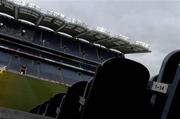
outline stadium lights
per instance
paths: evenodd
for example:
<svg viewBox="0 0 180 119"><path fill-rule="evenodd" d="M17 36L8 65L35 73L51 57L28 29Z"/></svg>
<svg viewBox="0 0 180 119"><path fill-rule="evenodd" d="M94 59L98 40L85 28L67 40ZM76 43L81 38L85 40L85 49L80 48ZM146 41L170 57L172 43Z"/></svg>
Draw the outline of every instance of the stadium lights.
<svg viewBox="0 0 180 119"><path fill-rule="evenodd" d="M129 37L125 36L120 34L119 36L118 34L118 37L124 40L128 41L129 39Z"/></svg>
<svg viewBox="0 0 180 119"><path fill-rule="evenodd" d="M77 19L73 18L71 20L72 23L77 23L78 22Z"/></svg>
<svg viewBox="0 0 180 119"><path fill-rule="evenodd" d="M70 21L72 23L77 23L75 24L81 23L81 21L74 18L71 18Z"/></svg>
<svg viewBox="0 0 180 119"><path fill-rule="evenodd" d="M102 27L96 27L96 29L97 31L104 32L105 34L106 30Z"/></svg>
<svg viewBox="0 0 180 119"><path fill-rule="evenodd" d="M22 0L8 0L6 1L12 2L18 5L25 6L26 6L26 2Z"/></svg>
<svg viewBox="0 0 180 119"><path fill-rule="evenodd" d="M110 36L115 38L120 39L126 41L130 40L128 39L130 38L121 34L115 34L111 33Z"/></svg>
<svg viewBox="0 0 180 119"><path fill-rule="evenodd" d="M40 7L32 3L29 3L23 0L6 0L13 3L14 3L18 5L27 7L32 8L36 10L41 11Z"/></svg>
<svg viewBox="0 0 180 119"><path fill-rule="evenodd" d="M102 33L106 33L104 34L110 35L110 33L111 32L107 31L108 30L102 27L98 27L100 26L96 27L96 29L94 30L101 32Z"/></svg>
<svg viewBox="0 0 180 119"><path fill-rule="evenodd" d="M142 46L149 49L150 46L148 46L150 45L141 41L136 41L135 44Z"/></svg>
<svg viewBox="0 0 180 119"><path fill-rule="evenodd" d="M47 12L46 10L46 14L53 15L51 16L56 16L56 14L52 11L48 10Z"/></svg>
<svg viewBox="0 0 180 119"><path fill-rule="evenodd" d="M38 6L34 4L30 3L26 3L26 7L32 8L36 10L41 11L41 8Z"/></svg>
<svg viewBox="0 0 180 119"><path fill-rule="evenodd" d="M80 20L73 18L66 18L66 21L74 24L80 25L84 27L88 27L89 26Z"/></svg>
<svg viewBox="0 0 180 119"><path fill-rule="evenodd" d="M42 13L50 15L56 17L63 19L65 19L65 15L64 14L52 11L48 11L50 10L46 11L42 11Z"/></svg>
<svg viewBox="0 0 180 119"><path fill-rule="evenodd" d="M29 15L30 13L30 16L34 16L36 18L40 17L38 16L39 14L38 15L39 11L43 17L43 15L47 16L45 15L50 15L56 19L58 18L62 19L65 23L66 24L71 24L71 23L75 25L75 26L82 27L86 29L88 30L86 31L95 31L96 34L99 34L95 37L97 38L102 36L104 37L108 36L108 37L113 39L114 36L114 41L111 41L115 43L116 42L118 43L119 41L116 39L123 40L121 41L120 42L124 41L125 43L130 44L132 43L129 43L129 38L120 34L121 35L113 35L104 28L102 27L95 27L97 28L90 27L84 23L79 20L72 18L66 18L65 15L61 14L57 12L50 11L46 11L41 9L37 5L30 3L27 2L27 0L5 0L6 3L10 2L15 4L13 5L16 5L20 7L22 6L26 7L31 8L38 11L38 13L32 11L31 9L27 11L23 11L28 13L25 14ZM137 41L136 40L135 45L140 45L138 46L143 47L149 49L149 44L139 41ZM55 31L53 30L52 30L48 27L44 27L51 30L51 31ZM10 15L9 17L11 17Z"/></svg>
<svg viewBox="0 0 180 119"><path fill-rule="evenodd" d="M61 13L60 12L59 17L64 18L65 18L65 15Z"/></svg>

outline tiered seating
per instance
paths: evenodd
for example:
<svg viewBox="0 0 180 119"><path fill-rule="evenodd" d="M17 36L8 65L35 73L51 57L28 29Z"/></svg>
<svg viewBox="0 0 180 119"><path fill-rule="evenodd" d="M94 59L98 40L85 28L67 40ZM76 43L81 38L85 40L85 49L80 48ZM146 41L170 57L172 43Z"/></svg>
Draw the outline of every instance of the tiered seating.
<svg viewBox="0 0 180 119"><path fill-rule="evenodd" d="M81 52L83 54L81 54L83 58L93 61L99 62L97 55L97 51L96 50L98 49L94 46L93 46L83 43L80 44Z"/></svg>
<svg viewBox="0 0 180 119"><path fill-rule="evenodd" d="M7 68L15 71L20 71L21 64L21 60L19 56L17 55L16 55L12 56L12 58L10 60L9 64Z"/></svg>
<svg viewBox="0 0 180 119"><path fill-rule="evenodd" d="M79 45L77 40L70 38L66 37L62 37L61 39L62 41L62 47L65 53L68 53L75 56L80 56Z"/></svg>
<svg viewBox="0 0 180 119"><path fill-rule="evenodd" d="M62 34L58 34L50 31L39 28L17 20L8 18L9 17L0 16L0 34L1 38L0 42L2 46L1 48L8 52L10 58L5 58L9 60L3 61L4 57L0 61L4 65L8 65L7 69L13 70L19 72L23 64L27 67L26 74L34 76L39 78L68 83L70 85L81 80L89 80L94 74L97 67L102 61L98 58L98 51L97 49L102 50L102 49L91 44L80 41L74 38L69 37ZM57 67L62 67L63 64L65 65L60 72ZM108 54L117 54L110 51ZM106 51L99 54L103 56ZM110 57L114 57L114 55L109 55ZM43 63L37 64L38 61ZM107 57L103 57L104 61ZM55 73L51 73L50 71L51 70ZM15 58L13 54L16 54ZM45 66L47 68L41 68ZM23 60L22 56L25 57ZM48 71L45 69L49 69Z"/></svg>
<svg viewBox="0 0 180 119"><path fill-rule="evenodd" d="M111 52L105 49L98 49L98 54L100 63L101 62L103 62L111 58L115 57L115 55L114 57L112 53L111 55Z"/></svg>
<svg viewBox="0 0 180 119"><path fill-rule="evenodd" d="M63 72L63 74L64 82L68 84L73 84L74 83L82 80L79 74L77 73L79 72L69 70L66 68L64 68L62 72Z"/></svg>
<svg viewBox="0 0 180 119"><path fill-rule="evenodd" d="M9 53L5 52L7 53L1 51L0 54L0 63L8 68L6 69L8 70L12 70L20 73L23 66L27 67L26 68L26 70L24 74L27 75L39 78L46 80L54 81L71 85L76 82L84 80L88 81L94 75L90 75L86 73L82 73L81 71L71 69L67 67L64 67L60 65L56 65L46 62L42 61L38 61L38 60L32 57L29 57L21 55L13 55Z"/></svg>
<svg viewBox="0 0 180 119"><path fill-rule="evenodd" d="M41 38L42 40L41 31L39 29L35 29L34 37L32 42L39 45L42 45L42 41Z"/></svg>
<svg viewBox="0 0 180 119"><path fill-rule="evenodd" d="M61 106L65 108L60 108L59 119L67 119L71 118L80 119L80 118L85 119L90 119L98 117L99 118L103 115L107 115L107 117L120 117L130 111L134 111L134 109L138 107L141 109L136 113L134 113L136 117L144 117L140 114L143 113L148 114L149 109L145 109L150 106L150 102L148 103L147 104L148 100L143 98L147 96L145 92L144 91L148 82L149 74L148 70L142 65L133 61L125 59L114 59L107 62L101 67L99 67L97 73L96 72L96 77L91 83L84 85L84 90L82 89L77 92L72 88L69 89L66 95L70 95L69 93L72 91L76 93L70 96L72 96L71 98L65 97L65 98L61 105ZM133 95L130 94L133 93L131 94L137 93L137 99L132 99ZM107 92L112 92L112 93L110 97L107 96ZM123 84L124 85L120 86L119 85L119 81L120 79ZM128 84L129 88L128 90L124 90L126 89L126 85L124 84ZM118 70L111 70L115 68L118 68ZM76 94L77 96L80 92L82 94L77 97ZM74 108L75 110L73 111L69 111ZM122 115L120 116L122 110L121 109L123 109ZM128 69L126 70L123 68L127 67ZM117 108L121 108L118 112ZM140 79L138 80L131 80L133 79ZM114 79L113 81L111 80L110 82L110 79ZM72 86L76 86L78 83ZM74 97L77 100L73 100ZM66 101L70 103L65 103ZM79 88L82 87L81 85ZM138 105L141 104L141 106ZM130 73L131 75L128 74ZM77 106L72 106L75 105ZM77 116L72 116L75 115Z"/></svg>
<svg viewBox="0 0 180 119"><path fill-rule="evenodd" d="M9 65L9 63L11 59L12 56L6 53L2 52L0 54L0 63L1 65L5 65L5 66Z"/></svg>
<svg viewBox="0 0 180 119"><path fill-rule="evenodd" d="M5 18L1 17L0 19L0 23L3 23L3 25L0 29L1 32L8 35L19 38L19 39L29 41L27 42L31 42L33 39L34 34L33 29L33 28L27 25L24 25L24 24L17 21L15 21L9 18Z"/></svg>
<svg viewBox="0 0 180 119"><path fill-rule="evenodd" d="M55 37L54 33L50 32L43 32L42 30L42 36L41 43L42 41L41 45L45 46L52 49L59 50L61 49L60 38L58 40L58 37Z"/></svg>
<svg viewBox="0 0 180 119"><path fill-rule="evenodd" d="M50 99L47 108L46 106L46 110L44 115L46 116L53 117L57 117L59 108L60 108L60 105L65 96L65 93L58 93L60 94L56 94L54 97Z"/></svg>
<svg viewBox="0 0 180 119"><path fill-rule="evenodd" d="M40 28L34 27L36 26L26 24L22 22L12 19L2 16L0 16L0 24L1 22L2 26L0 26L0 33L3 33L3 35L7 35L11 37L17 38L17 39L31 43L37 44L37 45L48 48L54 50L66 53L80 58L84 58L87 60L98 62L100 63L102 59L102 61L103 61L111 57L115 57L117 53L113 52L109 51L109 52L97 47L93 46L90 45L92 44L82 42L70 37L68 37L64 35L56 34L50 31L44 30ZM97 48L99 53L97 55L97 51ZM99 60L97 56L99 54Z"/></svg>
<svg viewBox="0 0 180 119"><path fill-rule="evenodd" d="M66 94L62 93L60 93L51 98L47 101L42 104L37 106L30 111L32 113L38 114L46 116L52 117L60 119L68 119L72 118L75 119L79 119L81 114L79 110L79 109L81 105L79 102L79 98L80 96L82 97L84 93L86 87L88 83L87 81L82 81L75 83L75 84L68 88L68 90Z"/></svg>
<svg viewBox="0 0 180 119"><path fill-rule="evenodd" d="M61 73L58 69L58 68L52 65L47 64L43 63L40 63L40 78L46 79L50 79L56 81L61 80L61 76L62 78Z"/></svg>
<svg viewBox="0 0 180 119"><path fill-rule="evenodd" d="M180 97L179 95L180 87L180 51L175 51L166 57L164 61L159 74L149 81L149 72L146 67L141 64L131 60L127 59L123 59L117 58L109 60L99 67L96 73L96 77L89 82L78 82L69 88L63 99L61 100L60 107L56 114L56 118L61 119L82 119L109 118L125 118L129 119L133 118L144 119L179 119L180 117L179 113L180 105L179 101Z"/></svg>
<svg viewBox="0 0 180 119"><path fill-rule="evenodd" d="M23 25L22 25L20 37L28 42L32 43L32 41L34 37L33 38L34 34L34 30L33 26Z"/></svg>
<svg viewBox="0 0 180 119"><path fill-rule="evenodd" d="M26 73L30 75L40 77L40 67L37 61L32 60L28 63L27 64L27 72Z"/></svg>

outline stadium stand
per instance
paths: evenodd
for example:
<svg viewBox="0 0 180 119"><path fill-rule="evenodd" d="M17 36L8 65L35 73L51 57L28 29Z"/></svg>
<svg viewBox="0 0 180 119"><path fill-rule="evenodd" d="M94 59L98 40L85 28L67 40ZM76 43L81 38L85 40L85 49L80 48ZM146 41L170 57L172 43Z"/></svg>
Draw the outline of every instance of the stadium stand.
<svg viewBox="0 0 180 119"><path fill-rule="evenodd" d="M0 58L1 56L0 61L1 65L9 66L9 62L10 62L12 56L6 53L2 52L0 52Z"/></svg>
<svg viewBox="0 0 180 119"><path fill-rule="evenodd" d="M51 79L56 81L61 80L61 76L59 71L57 67L43 63L40 63L40 77L44 79Z"/></svg>
<svg viewBox="0 0 180 119"><path fill-rule="evenodd" d="M148 45L144 43L140 42L133 43L129 42L127 37L120 35L112 35L104 29L100 27L95 28L89 28L86 24L74 19L67 19L61 15L58 15L53 12L43 12L35 7L28 5L17 4L13 1L5 0L0 0L0 28L0 66L6 67L6 70L15 72L23 75L35 77L40 79L67 85L69 88L66 93L60 93L52 97L45 102L38 105L29 112L42 116L36 118L43 118L50 117L62 119L89 119L106 117L107 118L123 118L164 119L179 119L179 115L176 113L180 106L178 102L179 98L179 63L180 59L179 51L175 51L166 58L162 66L160 73L149 82L149 71L141 64L125 58L125 54L134 53L145 53L150 52ZM0 108L0 117L5 118L6 112L2 112ZM13 115L10 110L10 115Z"/></svg>
<svg viewBox="0 0 180 119"><path fill-rule="evenodd" d="M3 50L4 58L3 57L1 61L3 65L8 65L7 68L9 70L13 70L17 72L21 70L20 68L25 64L27 68L26 74L38 77L45 78L62 83L62 80L69 85L71 85L77 81L85 80L86 81L90 79L94 76L97 67L104 61L114 57L119 57L123 58L125 53L135 53L150 52L149 48L144 46L140 44L135 44L131 43L122 37L115 37L110 35L102 30L102 28L93 29L89 29L85 24L77 20L73 19L66 20L62 15L58 15L53 12L42 13L39 9L28 4L18 4L14 1L4 0L0 0L0 12L3 14L0 14L0 42L1 44L0 49ZM61 77L57 67L61 67L62 75ZM111 48L114 48L120 52L116 52ZM94 43L99 43L100 46L95 45ZM40 64L32 63L33 62L40 62ZM54 73L49 73L51 69ZM3 61L3 59L7 59L9 60ZM104 45L102 49L101 45ZM15 54L18 57L14 57Z"/></svg>
<svg viewBox="0 0 180 119"><path fill-rule="evenodd" d="M79 56L80 58L79 46L78 41L74 39L70 38L63 39L62 37L62 47L65 53L68 53L72 55Z"/></svg>
<svg viewBox="0 0 180 119"><path fill-rule="evenodd" d="M96 47L95 49L95 46L91 45L86 45L80 44L80 52L82 56L82 57L86 59L87 58L89 60L93 61L97 61L98 63L99 57L98 59L97 53L98 52Z"/></svg>

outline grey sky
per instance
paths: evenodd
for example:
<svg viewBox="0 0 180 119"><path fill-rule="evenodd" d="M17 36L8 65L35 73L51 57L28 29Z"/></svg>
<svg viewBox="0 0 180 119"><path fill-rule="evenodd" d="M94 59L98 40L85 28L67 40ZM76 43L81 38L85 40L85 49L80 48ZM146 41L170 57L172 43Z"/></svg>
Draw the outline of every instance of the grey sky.
<svg viewBox="0 0 180 119"><path fill-rule="evenodd" d="M26 1L34 3L40 7L45 10L50 10L62 13L66 16L72 18L76 18L86 23L91 26L101 26L105 28L109 31L115 33L122 34L129 37L132 42L139 40L150 44L152 53L145 54L141 54L127 55L127 57L136 60L140 62L149 68L151 75L157 74L161 65L163 58L170 52L176 49L180 49L180 7L180 0L26 0Z"/></svg>

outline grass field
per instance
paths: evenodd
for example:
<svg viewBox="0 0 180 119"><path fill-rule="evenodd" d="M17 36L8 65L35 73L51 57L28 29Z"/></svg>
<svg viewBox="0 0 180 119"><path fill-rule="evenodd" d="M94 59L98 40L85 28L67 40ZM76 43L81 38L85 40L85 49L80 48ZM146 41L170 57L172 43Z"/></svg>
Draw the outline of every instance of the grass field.
<svg viewBox="0 0 180 119"><path fill-rule="evenodd" d="M43 102L48 99L52 96L60 92L66 92L67 88L68 87L58 84L56 84L45 81L39 80L25 76L14 74L16 73L5 72L1 74L0 75L0 107L3 107L15 109L26 111L28 111L34 107L35 106Z"/></svg>

